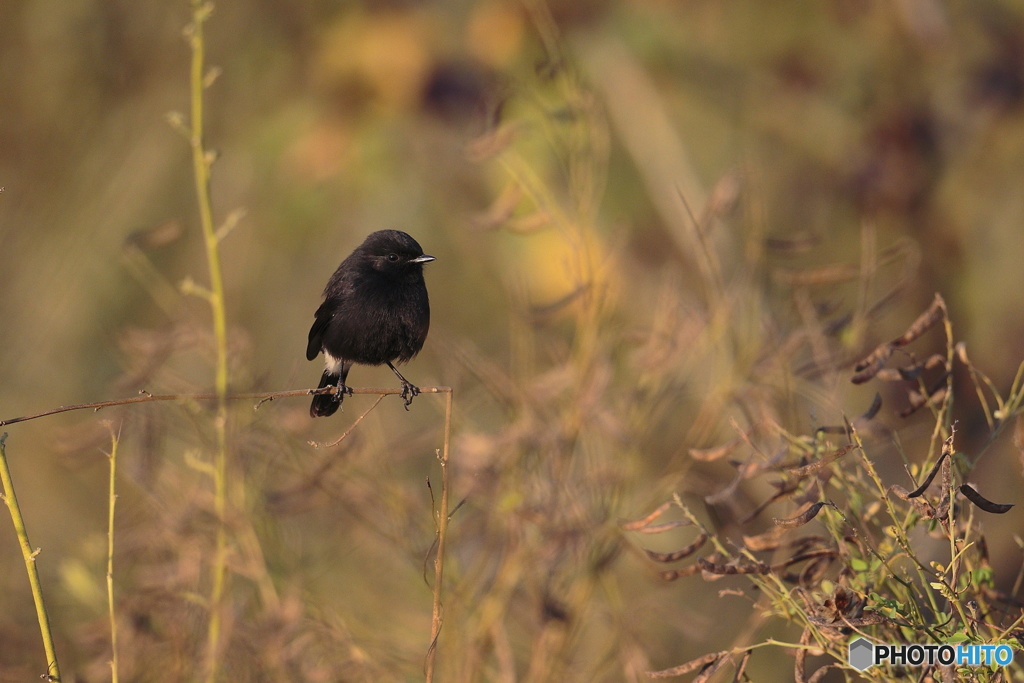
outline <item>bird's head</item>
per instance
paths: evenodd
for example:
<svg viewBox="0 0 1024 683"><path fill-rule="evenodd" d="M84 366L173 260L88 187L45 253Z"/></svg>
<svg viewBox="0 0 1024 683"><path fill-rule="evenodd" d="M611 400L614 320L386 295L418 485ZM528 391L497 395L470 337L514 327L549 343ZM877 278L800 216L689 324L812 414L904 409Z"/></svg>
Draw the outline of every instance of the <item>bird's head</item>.
<svg viewBox="0 0 1024 683"><path fill-rule="evenodd" d="M358 249L365 263L369 264L374 270L399 277L408 274L420 273L424 264L434 261L435 257L425 254L417 241L405 232L394 230L382 230L370 234Z"/></svg>

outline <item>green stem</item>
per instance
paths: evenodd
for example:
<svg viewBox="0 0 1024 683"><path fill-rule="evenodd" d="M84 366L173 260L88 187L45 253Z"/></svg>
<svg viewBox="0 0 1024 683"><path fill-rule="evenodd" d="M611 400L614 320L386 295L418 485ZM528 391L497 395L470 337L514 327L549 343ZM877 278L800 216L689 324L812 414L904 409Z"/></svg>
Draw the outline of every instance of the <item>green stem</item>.
<svg viewBox="0 0 1024 683"><path fill-rule="evenodd" d="M435 573L433 591L431 640L425 664L425 680L430 683L434 680L436 651L440 632L443 622L441 594L449 517L449 498L450 490L448 466L453 404L453 393L450 388L446 388L445 416L443 446L439 458L441 469L441 495L439 508L436 512L437 549L434 563Z"/></svg>
<svg viewBox="0 0 1024 683"><path fill-rule="evenodd" d="M107 568L107 586L108 608L111 636L111 644L112 658L110 663L112 676L112 683L118 683L119 677L116 616L114 606L113 565L114 543L114 528L116 493L116 468L117 452L119 441L118 435L111 432L112 445L109 457L110 461L109 488Z"/></svg>
<svg viewBox="0 0 1024 683"><path fill-rule="evenodd" d="M204 142L204 92L206 84L203 26L212 11L212 4L199 0L191 0L193 22L190 41L192 54L190 78L191 103L190 140L199 214L209 270L210 284L208 299L211 310L216 349L215 391L217 396L217 409L215 422L216 440L213 471L214 489L214 511L218 522L212 571L206 661L206 681L216 681L221 644L221 611L227 580L227 533L225 525L225 516L227 504L227 388L228 384L227 337L223 282L219 252L219 243L213 219L210 185L210 162Z"/></svg>
<svg viewBox="0 0 1024 683"><path fill-rule="evenodd" d="M2 483L5 501L9 509L25 562L47 660L47 680L60 681L60 672L46 609L43 599L39 576L35 561L38 550L32 550L24 522L16 496L11 475L6 456L5 445L7 434L0 436L0 479Z"/></svg>

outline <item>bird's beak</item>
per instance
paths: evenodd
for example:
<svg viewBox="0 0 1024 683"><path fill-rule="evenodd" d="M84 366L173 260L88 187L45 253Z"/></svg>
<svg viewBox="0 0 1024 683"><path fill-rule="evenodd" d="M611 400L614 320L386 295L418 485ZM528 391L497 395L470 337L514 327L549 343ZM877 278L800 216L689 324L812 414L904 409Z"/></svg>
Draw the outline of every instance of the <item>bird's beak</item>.
<svg viewBox="0 0 1024 683"><path fill-rule="evenodd" d="M431 262L437 259L433 256L425 254L411 260L410 259L410 263L414 263L423 264Z"/></svg>

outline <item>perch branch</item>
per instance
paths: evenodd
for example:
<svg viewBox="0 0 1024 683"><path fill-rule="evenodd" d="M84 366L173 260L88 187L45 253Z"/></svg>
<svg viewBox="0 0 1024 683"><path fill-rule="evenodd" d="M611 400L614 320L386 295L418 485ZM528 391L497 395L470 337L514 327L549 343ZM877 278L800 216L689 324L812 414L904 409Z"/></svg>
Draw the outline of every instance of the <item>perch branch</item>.
<svg viewBox="0 0 1024 683"><path fill-rule="evenodd" d="M114 406L163 401L218 401L218 393L176 394L164 394L160 395L143 392L137 396L97 402L60 406L42 412L0 421L0 428L13 424L41 418L66 412L90 409L94 411ZM259 400L256 409L264 402L282 398L336 393L336 387L327 387L319 389L301 389L265 392L248 392L225 395L225 400ZM402 395L402 388L351 387L351 394L374 395ZM419 391L423 394L450 393L451 387L421 387Z"/></svg>

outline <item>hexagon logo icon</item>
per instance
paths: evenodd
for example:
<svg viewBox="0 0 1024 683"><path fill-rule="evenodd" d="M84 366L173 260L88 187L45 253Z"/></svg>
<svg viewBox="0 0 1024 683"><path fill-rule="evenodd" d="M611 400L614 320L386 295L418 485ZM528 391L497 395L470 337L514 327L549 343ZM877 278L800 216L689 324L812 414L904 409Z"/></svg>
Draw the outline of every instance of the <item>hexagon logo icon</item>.
<svg viewBox="0 0 1024 683"><path fill-rule="evenodd" d="M872 666L874 658L874 647L872 643L863 637L860 637L850 643L848 647L848 663L853 667L859 671L863 671Z"/></svg>

